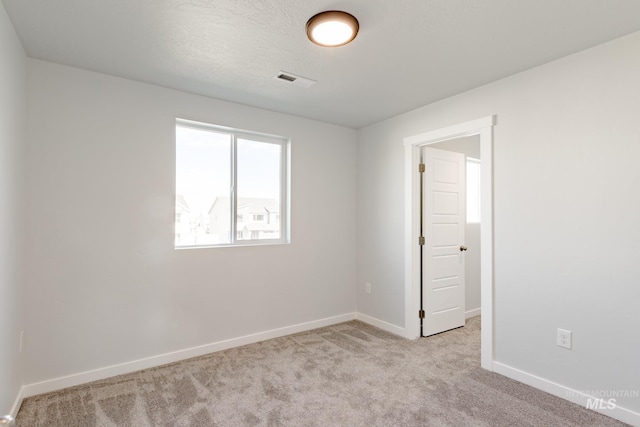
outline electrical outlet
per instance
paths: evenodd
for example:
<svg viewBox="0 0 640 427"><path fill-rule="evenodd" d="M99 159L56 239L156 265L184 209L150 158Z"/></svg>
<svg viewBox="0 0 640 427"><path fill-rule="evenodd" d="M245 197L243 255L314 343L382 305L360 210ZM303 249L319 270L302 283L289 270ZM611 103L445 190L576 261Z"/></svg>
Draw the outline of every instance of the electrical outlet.
<svg viewBox="0 0 640 427"><path fill-rule="evenodd" d="M365 282L365 293L370 294L371 294L371 283L367 282L366 284Z"/></svg>
<svg viewBox="0 0 640 427"><path fill-rule="evenodd" d="M572 347L572 333L571 331L558 328L557 331L557 345L564 348L571 349Z"/></svg>

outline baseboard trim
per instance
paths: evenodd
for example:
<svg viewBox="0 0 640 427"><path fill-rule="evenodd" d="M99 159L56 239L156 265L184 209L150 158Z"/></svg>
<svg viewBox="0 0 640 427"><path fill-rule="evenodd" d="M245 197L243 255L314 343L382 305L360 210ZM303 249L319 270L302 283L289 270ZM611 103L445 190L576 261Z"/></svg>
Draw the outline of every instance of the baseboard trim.
<svg viewBox="0 0 640 427"><path fill-rule="evenodd" d="M26 387L22 386L19 391L12 408L10 414L14 419L16 418L23 401L24 397L25 388Z"/></svg>
<svg viewBox="0 0 640 427"><path fill-rule="evenodd" d="M581 392L537 376L523 371L498 362L494 361L493 366L495 372L553 395L572 402L587 408L588 402L593 401L594 397ZM634 426L640 426L640 413L618 406L612 408L590 408L594 411Z"/></svg>
<svg viewBox="0 0 640 427"><path fill-rule="evenodd" d="M356 320L358 320L386 331L405 338L405 328L400 327L395 325L367 315L362 313L356 312Z"/></svg>
<svg viewBox="0 0 640 427"><path fill-rule="evenodd" d="M477 308L475 309L469 310L465 312L465 319L467 319L481 315L481 308Z"/></svg>
<svg viewBox="0 0 640 427"><path fill-rule="evenodd" d="M355 312L298 324L290 326L266 331L186 349L115 365L26 385L22 388L20 401L24 398L111 377L150 368L199 356L219 351L293 334L349 321L356 319Z"/></svg>

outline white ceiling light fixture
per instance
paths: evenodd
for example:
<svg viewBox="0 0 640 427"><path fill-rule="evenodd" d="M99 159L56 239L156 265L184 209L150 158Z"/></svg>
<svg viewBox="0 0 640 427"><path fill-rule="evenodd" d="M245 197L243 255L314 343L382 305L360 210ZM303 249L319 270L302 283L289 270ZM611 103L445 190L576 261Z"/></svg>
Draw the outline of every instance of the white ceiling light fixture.
<svg viewBox="0 0 640 427"><path fill-rule="evenodd" d="M306 25L307 36L312 42L321 46L332 47L342 46L352 41L357 35L359 28L359 22L354 16L346 12L340 11L332 10L319 13L310 18Z"/></svg>

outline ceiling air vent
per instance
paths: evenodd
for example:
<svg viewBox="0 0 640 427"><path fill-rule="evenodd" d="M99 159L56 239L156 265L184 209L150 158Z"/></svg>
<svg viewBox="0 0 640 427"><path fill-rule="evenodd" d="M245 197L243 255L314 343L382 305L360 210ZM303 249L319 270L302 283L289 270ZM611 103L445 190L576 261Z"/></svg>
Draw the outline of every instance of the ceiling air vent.
<svg viewBox="0 0 640 427"><path fill-rule="evenodd" d="M316 84L317 81L307 78L300 76L284 71L279 71L274 78L284 82L292 84L298 86L308 88Z"/></svg>

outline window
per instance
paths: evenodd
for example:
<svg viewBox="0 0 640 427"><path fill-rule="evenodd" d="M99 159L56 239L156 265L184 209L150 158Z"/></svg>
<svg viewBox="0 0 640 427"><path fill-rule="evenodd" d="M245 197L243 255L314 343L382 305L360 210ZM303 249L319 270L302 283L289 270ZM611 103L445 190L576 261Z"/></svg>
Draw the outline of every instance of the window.
<svg viewBox="0 0 640 427"><path fill-rule="evenodd" d="M227 128L184 120L176 120L176 179L175 248L286 243L288 239L288 194L288 148L289 142L286 138Z"/></svg>
<svg viewBox="0 0 640 427"><path fill-rule="evenodd" d="M480 223L480 203L481 183L480 178L481 164L479 159L467 158L466 175L467 183L466 187L467 197L467 223Z"/></svg>

